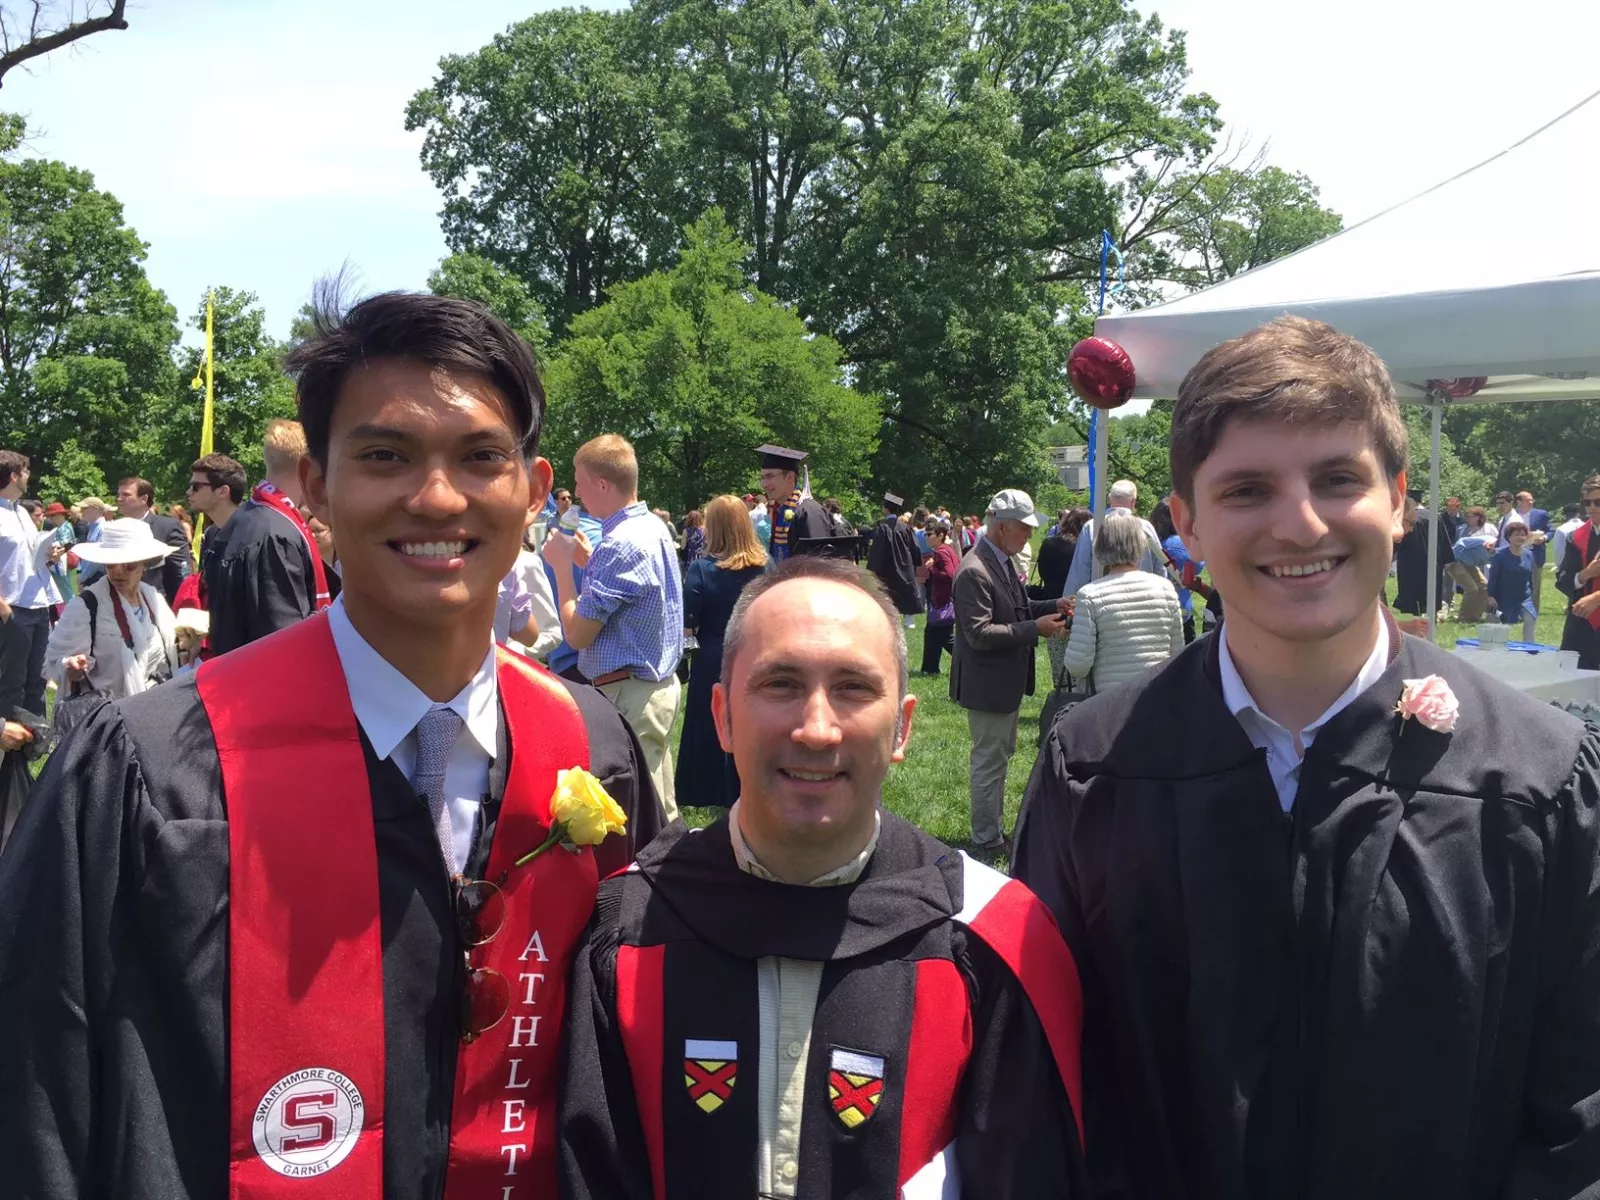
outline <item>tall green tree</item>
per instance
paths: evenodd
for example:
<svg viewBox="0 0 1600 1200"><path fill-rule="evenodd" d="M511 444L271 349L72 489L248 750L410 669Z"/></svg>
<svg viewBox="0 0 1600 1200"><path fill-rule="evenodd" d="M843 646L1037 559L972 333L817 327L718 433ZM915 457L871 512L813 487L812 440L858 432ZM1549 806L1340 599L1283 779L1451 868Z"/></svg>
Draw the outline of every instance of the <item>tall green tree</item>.
<svg viewBox="0 0 1600 1200"><path fill-rule="evenodd" d="M446 257L429 276L428 289L435 294L479 302L504 321L527 342L542 359L549 344L549 329L543 310L520 278L479 255L459 253Z"/></svg>
<svg viewBox="0 0 1600 1200"><path fill-rule="evenodd" d="M521 22L474 54L446 56L434 84L414 97L406 110L406 129L424 129L422 164L446 198L441 222L451 250L481 255L520 276L560 329L576 314L599 303L607 287L668 263L679 242L674 216L684 217L647 81L634 70L626 14L561 8Z"/></svg>
<svg viewBox="0 0 1600 1200"><path fill-rule="evenodd" d="M47 501L58 501L69 507L90 496L108 499L107 481L96 459L79 445L75 439L69 438L55 451L48 473L41 475L31 488L33 494Z"/></svg>
<svg viewBox="0 0 1600 1200"><path fill-rule="evenodd" d="M1272 166L1254 165L1246 168L1224 167L1180 177L1160 190L1160 218L1125 236L1123 248L1130 258L1140 296L1156 297L1155 285L1176 283L1188 289L1209 286L1318 242L1342 229L1341 215L1320 205L1318 188L1307 176Z"/></svg>
<svg viewBox="0 0 1600 1200"><path fill-rule="evenodd" d="M438 78L407 109L408 127L425 129L423 164L447 196L443 227L453 250L474 253L523 278L560 333L608 289L668 262L692 213L718 208L747 249L743 268L752 286L796 307L812 329L839 342L854 386L882 397L887 422L872 473L874 484L967 506L1001 485L1035 486L1046 478L1041 431L1077 408L1067 392L1062 364L1073 340L1087 331L1102 229L1149 258L1127 299L1138 302L1219 245L1238 261L1259 262L1291 245L1319 220L1299 199L1309 182L1255 171L1206 191L1211 176L1230 169L1214 98L1189 92L1184 36L1118 0L639 0L606 15L562 10L521 23L477 53L444 60ZM1256 236L1245 248L1230 221Z"/></svg>
<svg viewBox="0 0 1600 1200"><path fill-rule="evenodd" d="M221 286L214 289L213 335L214 343L215 448L240 462L252 483L263 477L262 441L268 421L296 416L293 384L282 372L283 345L266 332L265 314L254 293ZM181 349L174 384L151 411L149 421L132 445L144 473L164 496L180 496L192 462L198 455L205 393L191 384L202 369L202 343ZM204 334L206 296L200 296L189 326Z"/></svg>
<svg viewBox="0 0 1600 1200"><path fill-rule="evenodd" d="M18 160L8 155L0 164L0 435L40 460L41 474L69 438L113 473L138 468L127 446L130 431L146 425L150 408L171 391L176 375L171 355L178 336L175 313L162 294L150 285L143 270L146 247L124 221L120 202L94 187L93 175L58 162L36 159ZM0 151L15 152L24 130L20 119L10 117L0 125Z"/></svg>
<svg viewBox="0 0 1600 1200"><path fill-rule="evenodd" d="M1539 506L1555 510L1579 499L1582 480L1600 469L1600 406L1582 400L1516 404L1461 404L1448 407L1442 425L1454 454L1483 480L1480 491L1458 491L1464 500L1486 504L1496 490L1531 490ZM1422 441L1422 460L1426 461L1426 434L1413 433L1413 460L1417 458L1416 442Z"/></svg>
<svg viewBox="0 0 1600 1200"><path fill-rule="evenodd" d="M741 267L749 251L714 211L690 227L681 261L672 268L613 288L607 303L576 318L550 366L548 386L552 401L544 449L564 478L577 445L602 432L617 432L633 443L640 462L642 496L679 512L699 505L715 493L747 490L758 470L752 448L767 441L809 450L815 490L853 494L867 471L881 419L875 401L844 385L837 343L808 333L801 319L774 298L748 287Z"/></svg>

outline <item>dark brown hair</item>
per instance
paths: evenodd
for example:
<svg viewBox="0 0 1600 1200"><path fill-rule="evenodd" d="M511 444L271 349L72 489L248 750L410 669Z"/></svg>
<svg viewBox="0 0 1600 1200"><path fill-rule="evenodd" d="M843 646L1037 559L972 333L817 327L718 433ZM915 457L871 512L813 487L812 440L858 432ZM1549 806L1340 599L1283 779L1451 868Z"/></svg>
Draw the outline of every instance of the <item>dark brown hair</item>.
<svg viewBox="0 0 1600 1200"><path fill-rule="evenodd" d="M1370 431L1378 459L1391 480L1407 468L1408 438L1387 368L1369 347L1322 322L1285 315L1210 349L1181 382L1173 414L1169 460L1174 491L1192 503L1196 470L1215 449L1227 425L1235 420L1266 420L1297 427L1327 427L1358 422Z"/></svg>
<svg viewBox="0 0 1600 1200"><path fill-rule="evenodd" d="M195 460L191 467L191 476L198 474L204 475L209 486L214 489L227 491L230 502L237 505L242 504L248 491L247 477L243 467L235 460L225 455L214 453Z"/></svg>
<svg viewBox="0 0 1600 1200"><path fill-rule="evenodd" d="M28 469L30 465L30 459L19 452L7 450L0 450L0 488L9 486L15 476Z"/></svg>
<svg viewBox="0 0 1600 1200"><path fill-rule="evenodd" d="M153 505L154 496L153 485L147 480L137 477L131 477L120 480L117 488L119 492L124 488L132 484L136 495L145 505Z"/></svg>

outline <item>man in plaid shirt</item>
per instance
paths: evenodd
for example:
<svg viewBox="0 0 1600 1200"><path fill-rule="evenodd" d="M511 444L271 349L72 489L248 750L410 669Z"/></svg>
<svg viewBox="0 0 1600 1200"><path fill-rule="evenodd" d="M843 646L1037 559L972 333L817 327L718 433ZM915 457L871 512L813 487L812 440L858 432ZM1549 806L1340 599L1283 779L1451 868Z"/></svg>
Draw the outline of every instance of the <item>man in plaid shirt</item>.
<svg viewBox="0 0 1600 1200"><path fill-rule="evenodd" d="M681 694L675 671L683 651L683 604L676 549L667 527L638 500L638 466L633 447L622 437L608 433L583 444L574 455L575 491L587 511L602 522L603 541L593 549L583 534L550 533L542 553L554 569L561 622L566 641L578 651L578 668L616 707L638 737L667 820L677 817L669 736ZM573 564L585 570L581 593L573 580Z"/></svg>

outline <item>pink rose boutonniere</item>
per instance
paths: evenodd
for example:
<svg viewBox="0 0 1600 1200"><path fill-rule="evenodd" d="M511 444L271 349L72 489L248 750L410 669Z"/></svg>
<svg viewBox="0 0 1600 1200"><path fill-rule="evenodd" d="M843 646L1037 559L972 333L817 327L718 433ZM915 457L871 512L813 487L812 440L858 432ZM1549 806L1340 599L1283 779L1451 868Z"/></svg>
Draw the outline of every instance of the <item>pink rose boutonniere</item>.
<svg viewBox="0 0 1600 1200"><path fill-rule="evenodd" d="M1402 719L1402 734L1405 720L1413 718L1428 729L1443 733L1451 733L1455 729L1459 713L1458 701L1448 683L1438 675L1429 675L1421 679L1404 680L1402 695L1393 712Z"/></svg>

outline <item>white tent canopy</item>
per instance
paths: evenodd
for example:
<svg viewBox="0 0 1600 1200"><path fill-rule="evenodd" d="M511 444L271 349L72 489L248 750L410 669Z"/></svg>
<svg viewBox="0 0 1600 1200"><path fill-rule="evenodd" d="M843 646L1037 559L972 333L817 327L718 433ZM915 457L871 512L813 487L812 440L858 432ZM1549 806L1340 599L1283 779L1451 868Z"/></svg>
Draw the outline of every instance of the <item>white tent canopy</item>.
<svg viewBox="0 0 1600 1200"><path fill-rule="evenodd" d="M1370 345L1386 362L1401 400L1432 406L1432 456L1429 494L1438 513L1441 415L1450 398L1428 381L1485 378L1468 402L1600 399L1600 92L1595 92L1518 143L1449 180L1304 250L1173 302L1133 313L1100 317L1095 332L1121 345L1133 360L1138 398L1173 398L1184 375L1209 348L1287 312L1320 319ZM1439 521L1430 522L1427 604L1430 632L1435 622Z"/></svg>
<svg viewBox="0 0 1600 1200"><path fill-rule="evenodd" d="M1207 349L1288 311L1323 320L1373 347L1388 365L1402 400L1425 401L1428 380L1488 377L1473 401L1600 398L1600 96L1597 92L1510 148L1445 182L1311 247L1194 294L1147 310L1100 317L1095 332L1121 345L1132 358L1138 398L1173 398L1183 376Z"/></svg>

